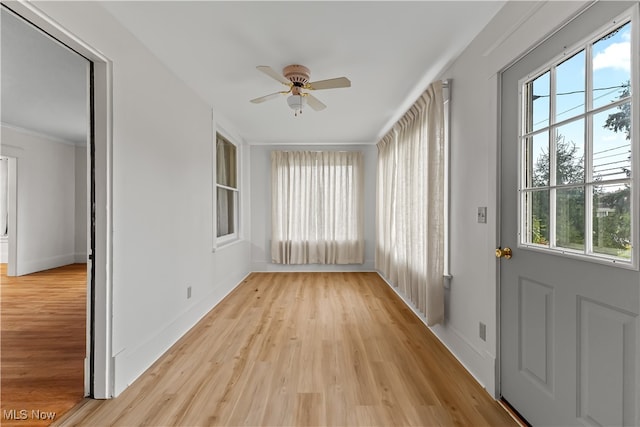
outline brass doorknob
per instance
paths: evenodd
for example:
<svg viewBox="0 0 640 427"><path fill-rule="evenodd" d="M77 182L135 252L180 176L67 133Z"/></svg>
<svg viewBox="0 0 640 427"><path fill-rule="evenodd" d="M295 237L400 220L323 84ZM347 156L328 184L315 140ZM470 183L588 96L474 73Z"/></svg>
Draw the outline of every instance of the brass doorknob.
<svg viewBox="0 0 640 427"><path fill-rule="evenodd" d="M505 249L499 248L497 248L495 252L496 257L499 258L511 259L512 257L512 249L508 247L503 248Z"/></svg>

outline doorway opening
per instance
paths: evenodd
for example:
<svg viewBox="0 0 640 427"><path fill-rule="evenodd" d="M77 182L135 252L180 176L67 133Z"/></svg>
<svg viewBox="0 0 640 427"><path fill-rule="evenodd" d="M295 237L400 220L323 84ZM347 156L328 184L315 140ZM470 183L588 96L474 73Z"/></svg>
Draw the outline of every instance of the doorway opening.
<svg viewBox="0 0 640 427"><path fill-rule="evenodd" d="M2 155L15 160L16 180L6 179L8 212L15 211L15 217L6 215L6 232L0 243L6 242L6 257L2 259L2 423L20 422L23 408L31 416L33 410L43 411L55 418L86 396L102 398L111 397L108 364L110 344L107 333L110 308L107 303L107 226L110 222L110 209L96 213L96 205L107 206L110 175L107 171L108 121L107 105L109 72L107 61L51 22L33 6L28 4L2 4L2 51L3 55L2 92ZM43 102L45 86L52 87L50 98L60 101L54 104ZM38 79L37 61L46 61L45 78ZM49 48L45 51L19 45L28 40ZM37 350L52 363L34 363ZM75 73L69 71L70 65L61 60L64 55L76 64ZM56 188L49 194L38 194L38 186ZM77 95L75 101L60 97L61 93ZM28 123L26 116L41 117L36 124ZM66 73L52 72L56 61ZM13 387L26 392L21 401L20 393L11 392ZM38 102L29 102L29 94L40 98ZM27 351L30 357L20 357L20 351ZM38 211L44 211L47 218L38 217ZM67 77L52 83L52 78ZM28 78L23 83L15 76ZM12 206L11 192L16 196ZM95 274L98 262L102 268ZM39 350L32 348L37 341Z"/></svg>

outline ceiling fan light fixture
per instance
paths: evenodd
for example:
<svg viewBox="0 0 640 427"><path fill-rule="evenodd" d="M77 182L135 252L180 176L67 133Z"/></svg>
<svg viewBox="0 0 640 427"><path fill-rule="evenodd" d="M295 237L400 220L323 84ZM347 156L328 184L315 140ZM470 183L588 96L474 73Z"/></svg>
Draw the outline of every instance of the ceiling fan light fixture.
<svg viewBox="0 0 640 427"><path fill-rule="evenodd" d="M303 108L306 104L306 99L304 96L300 95L291 95L287 98L287 102L290 108L294 110L295 114L295 116L302 113Z"/></svg>
<svg viewBox="0 0 640 427"><path fill-rule="evenodd" d="M309 83L310 71L307 67L297 64L293 64L285 67L282 74L277 72L269 66L257 66L256 68L268 76L286 86L289 90L277 92L249 100L256 105L272 99L276 98L281 94L290 94L287 99L287 103L290 108L294 110L296 116L301 113L307 104L312 110L319 111L324 110L327 106L307 91L341 88L346 88L351 86L350 80L345 77L341 77L317 81Z"/></svg>

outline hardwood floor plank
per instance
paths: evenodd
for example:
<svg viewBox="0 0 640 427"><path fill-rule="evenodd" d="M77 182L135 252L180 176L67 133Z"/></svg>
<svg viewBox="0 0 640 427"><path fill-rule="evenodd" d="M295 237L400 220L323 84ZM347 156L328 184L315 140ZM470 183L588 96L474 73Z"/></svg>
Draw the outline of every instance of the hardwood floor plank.
<svg viewBox="0 0 640 427"><path fill-rule="evenodd" d="M139 425L218 426L240 425L261 426L395 426L400 425L423 426L451 425L498 426L517 426L513 419L477 383L376 273L253 273L182 338L146 372L117 398L109 401L86 401L56 423L62 426L135 426Z"/></svg>
<svg viewBox="0 0 640 427"><path fill-rule="evenodd" d="M84 395L84 364L86 340L85 330L86 320L86 264L75 264L18 277L7 277L6 272L7 264L0 264L0 337L1 353L0 360L1 414L0 424L4 426L45 426L51 424L51 420L36 418L34 412L55 413L57 418L80 402ZM14 410L27 412L18 414L18 418L24 415L27 419L16 419L13 415Z"/></svg>

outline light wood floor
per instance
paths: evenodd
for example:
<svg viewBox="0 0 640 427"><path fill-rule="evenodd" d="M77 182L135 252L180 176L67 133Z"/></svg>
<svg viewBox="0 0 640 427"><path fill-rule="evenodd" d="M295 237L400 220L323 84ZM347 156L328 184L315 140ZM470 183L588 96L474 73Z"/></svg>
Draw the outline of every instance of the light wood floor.
<svg viewBox="0 0 640 427"><path fill-rule="evenodd" d="M250 276L136 381L117 398L109 401L86 400L59 421L60 425L175 426L365 426L518 425L474 380L375 273L255 273Z"/></svg>
<svg viewBox="0 0 640 427"><path fill-rule="evenodd" d="M84 393L83 379L86 338L85 332L86 306L86 264L76 264L19 277L6 277L6 264L0 264L0 341L1 345L0 370L1 404L0 425L5 426L46 426L52 422L34 418L32 411L53 412L59 417L83 399ZM19 419L23 417L19 411L26 410L26 419L10 420L12 409Z"/></svg>

